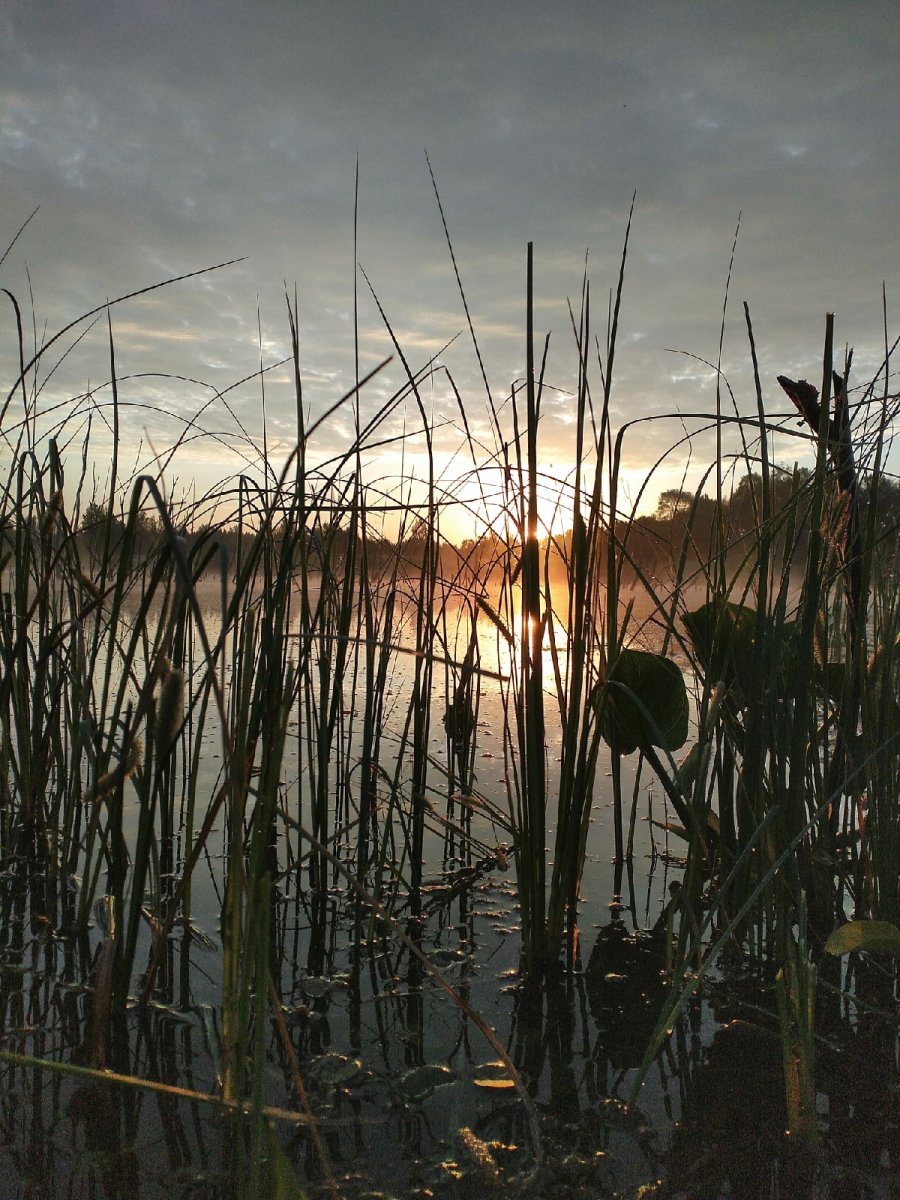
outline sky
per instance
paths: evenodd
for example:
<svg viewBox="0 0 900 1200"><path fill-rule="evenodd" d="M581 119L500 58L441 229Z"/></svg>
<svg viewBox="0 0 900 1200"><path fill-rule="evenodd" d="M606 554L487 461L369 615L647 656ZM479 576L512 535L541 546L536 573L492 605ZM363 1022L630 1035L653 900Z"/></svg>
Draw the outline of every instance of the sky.
<svg viewBox="0 0 900 1200"><path fill-rule="evenodd" d="M39 209L0 265L0 281L23 310L27 352L108 299L228 261L240 261L113 306L111 313L120 409L120 472L158 471L170 496L200 496L243 473L258 476L262 451L279 467L297 440L293 370L273 365L292 353L285 294L296 295L304 411L310 425L355 386L354 308L356 304L361 376L395 356L359 393L363 424L404 385L389 325L412 372L426 370L416 398L403 396L363 449L363 469L376 490L427 474L423 411L444 495L473 500L473 465L454 388L483 464L498 450L486 390L509 438L509 390L525 374L525 245L534 242L535 335L551 334L540 433L541 466L550 477L572 478L577 357L568 304L578 312L586 263L591 289L592 332L605 352L608 300L616 285L632 198L634 202L611 395L614 428L644 417L623 436L622 496L652 511L660 488L697 484L714 448L695 415L715 410L720 331L730 271L721 364L740 413L756 411L743 302L749 305L767 414L789 416L776 374L820 380L825 313L834 311L837 353L855 347L853 383L874 376L884 356L883 288L891 326L900 282L897 206L900 166L900 16L894 3L768 2L448 2L393 0L115 0L6 0L0 11L0 254L35 208ZM97 323L82 322L42 354L29 403L40 455L57 435L77 479L88 412L93 412L85 489L104 490L111 460L109 332L103 311ZM309 462L338 463L355 439L350 401L322 422L308 443ZM6 300L0 359L10 387L18 374L14 311ZM474 349L427 161L431 162L488 383ZM793 420L772 447L785 465L809 455ZM3 419L6 459L21 428L23 401L17 392ZM470 532L463 509L447 509L448 530ZM481 485L493 489L498 477L485 467ZM603 391L594 360L592 394Z"/></svg>

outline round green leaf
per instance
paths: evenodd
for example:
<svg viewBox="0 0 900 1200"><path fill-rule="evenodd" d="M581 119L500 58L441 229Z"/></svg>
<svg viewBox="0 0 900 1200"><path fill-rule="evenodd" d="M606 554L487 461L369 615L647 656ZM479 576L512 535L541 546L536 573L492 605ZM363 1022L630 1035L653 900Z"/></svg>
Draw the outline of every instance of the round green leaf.
<svg viewBox="0 0 900 1200"><path fill-rule="evenodd" d="M689 711L687 692L681 670L675 663L659 654L633 649L624 649L619 653L610 672L601 712L601 732L604 739L625 755L652 745L671 751L679 749L687 740Z"/></svg>

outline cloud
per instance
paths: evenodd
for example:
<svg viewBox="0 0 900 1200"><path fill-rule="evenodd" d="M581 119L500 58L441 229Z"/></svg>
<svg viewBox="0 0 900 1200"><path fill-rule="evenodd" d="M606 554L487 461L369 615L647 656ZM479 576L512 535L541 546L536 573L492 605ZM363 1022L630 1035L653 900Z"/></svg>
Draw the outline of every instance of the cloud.
<svg viewBox="0 0 900 1200"><path fill-rule="evenodd" d="M892 134L898 98L897 29L892 7L882 3L702 6L679 2L656 6L357 3L106 3L13 3L4 10L5 71L0 84L0 189L9 237L36 204L42 210L3 265L4 282L26 307L33 287L37 329L53 330L107 298L162 278L244 255L240 264L125 306L113 316L121 370L193 377L220 391L258 369L261 343L267 363L290 351L285 292L297 287L305 400L319 413L354 384L353 311L359 311L361 362L370 364L393 349L355 260L360 261L416 367L463 330L442 360L464 396L480 435L490 437L487 399L422 148L428 147L492 393L501 400L524 368L524 245L535 241L537 330L552 330L550 372L555 386L573 388L577 364L567 299L578 309L587 248L593 327L604 360L608 298L615 291L631 194L638 195L626 269L613 405L616 417L691 410L707 402L715 377L666 353L683 348L715 362L735 225L743 213L732 275L723 365L742 403L754 404L742 300L750 306L767 397L781 409L773 374L815 372L825 310L839 311L838 337L855 343L860 370L875 371L881 350L880 283L896 288L900 251L894 216L898 172ZM99 328L60 365L46 385L48 401L75 395L109 373L105 331ZM266 383L269 419L290 425L297 400L284 373ZM256 436L262 428L257 380L232 395L234 417ZM157 385L155 403L179 413L199 402L196 391L173 380ZM404 380L396 365L362 396L369 414ZM564 421L547 422L548 453L563 458L570 433ZM648 455L669 432L662 425L645 439ZM322 428L323 454L340 446L339 436ZM16 373L7 338L3 361L8 379ZM358 225L354 242L356 156L359 160ZM462 436L447 425L441 442Z"/></svg>

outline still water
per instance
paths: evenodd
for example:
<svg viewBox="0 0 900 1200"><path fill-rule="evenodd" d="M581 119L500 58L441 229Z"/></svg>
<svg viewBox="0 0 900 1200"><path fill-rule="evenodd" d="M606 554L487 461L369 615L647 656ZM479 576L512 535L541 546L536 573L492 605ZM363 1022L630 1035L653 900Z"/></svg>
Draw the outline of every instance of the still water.
<svg viewBox="0 0 900 1200"><path fill-rule="evenodd" d="M667 818L660 791L625 762L624 795L635 802L633 860L623 869L614 866L608 758L598 766L581 900L578 955L572 975L537 998L523 989L519 968L521 925L511 850L503 689L508 650L490 620L477 624L481 668L474 787L501 815L473 808L464 846L446 821L433 820L426 840L422 916L411 926L407 907L398 902L397 919L461 999L493 1027L522 1077L537 1119L545 1168L535 1180L534 1124L487 1040L468 1014L383 923L359 920L357 907L336 870L327 888L311 894L303 842L294 831L279 840L272 934L281 1011L340 1196L477 1196L508 1193L581 1197L656 1195L790 1195L792 1162L783 1155L784 1099L773 995L739 965L713 975L683 1012L633 1104L628 1102L646 1045L666 999L658 918L681 871L680 844L659 826ZM228 1193L222 1174L229 1133L214 1105L3 1064L0 1121L0 1196L218 1197ZM129 1007L126 1040L115 1069L203 1094L220 1092L223 1061L221 919L225 870L224 818L220 816L194 877L190 923L174 926L154 1002ZM7 856L0 885L0 999L4 1049L62 1062L83 1062L91 1021L91 973L100 927L87 947L43 914L59 911L34 889L53 887L20 858ZM819 1125L839 1153L819 1173L834 1196L887 1197L897 1181L897 1031L840 998L840 977L820 1060ZM447 810L444 669L461 662L469 636L446 631L431 709L431 800L455 824L463 814ZM402 621L384 699L385 772L403 782L405 767L391 756L407 712L415 662ZM208 719L200 730L185 729L185 760L199 763L194 835L223 778L222 731ZM282 810L305 822L309 780L299 705L281 770ZM328 1194L309 1126L286 1119L276 1124L279 1139L310 1194ZM266 1034L265 1104L297 1112L293 1072L273 1027ZM358 707L368 681L359 673L343 689L343 762L352 764L359 753ZM547 726L548 847L554 845L553 806L559 771L558 732ZM401 838L384 832L386 874L408 879ZM336 796L331 828L345 827L348 862L353 828L346 797ZM175 838L175 875L185 854L188 807L182 796ZM138 814L133 796L126 805L124 834L133 846ZM214 641L218 618L212 597L203 617ZM137 962L150 954L152 927L148 921ZM653 643L649 627L635 634ZM807 1161L803 1181L817 1174Z"/></svg>

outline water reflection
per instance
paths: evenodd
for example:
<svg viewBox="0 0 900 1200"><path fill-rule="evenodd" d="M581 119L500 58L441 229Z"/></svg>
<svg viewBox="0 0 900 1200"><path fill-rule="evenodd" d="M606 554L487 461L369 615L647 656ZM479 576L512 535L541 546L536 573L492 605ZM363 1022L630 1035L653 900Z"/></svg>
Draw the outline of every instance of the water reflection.
<svg viewBox="0 0 900 1200"><path fill-rule="evenodd" d="M711 990L680 1017L636 1107L624 1103L667 994L662 913L671 881L657 863L649 821L635 824L634 856L645 901L639 906L635 878L610 865L609 797L598 787L582 886L582 940L571 976L535 995L519 979L520 918L510 862L502 695L489 671L503 674L505 641L488 619L471 626L460 620L458 635L445 637L447 685L433 696L429 816L417 910L407 903L408 873L400 827L408 815L408 769L399 751L415 659L397 654L384 687L383 754L368 780L360 780L363 738L353 714L373 668L362 658L338 716L347 786L337 791L328 817L335 857L352 868L360 788L370 790L371 863L395 919L470 1006L485 1016L507 1048L539 1116L545 1166L535 1179L532 1129L524 1105L495 1066L495 1054L463 1009L456 1007L374 908L350 892L334 864L317 862L291 823L268 846L275 889L269 917L270 965L291 1052L269 1023L260 1033L267 1061L262 1100L274 1109L299 1110L295 1059L343 1197L361 1197L374 1188L401 1194L484 1195L496 1169L519 1180L520 1194L582 1196L632 1192L663 1175L689 1195L719 1195L725 1179L749 1182L763 1196L774 1172L806 1170L785 1142L779 1047L756 1009L775 1006L757 980L746 1013ZM98 923L75 935L79 887L49 872L47 848L32 827L6 829L0 886L0 999L4 1050L133 1075L196 1094L148 1093L86 1077L64 1077L16 1060L1 1064L0 1194L224 1197L241 1118L224 1116L202 1098L220 1092L223 1073L220 926L224 895L225 809L210 829L192 885L190 913L163 937L159 918L142 920L137 962L159 951L150 1004L130 1004L121 1020L104 1019L103 973L110 940ZM826 1132L859 1196L874 1196L896 1176L896 1160L881 1158L897 1125L896 1027L878 1016L894 1004L889 986L857 964L857 1007L836 1000L829 1012L818 1083L828 1103ZM170 905L210 798L222 788L221 731L210 721L182 730L177 771L167 781L172 817L160 842L158 870L163 907ZM277 1123L279 1141L312 1194L325 1186L322 1159L302 1113ZM279 783L281 808L288 816L309 810L311 766L297 717L296 742L287 748ZM122 837L133 847L140 810L132 797L123 808ZM193 684L199 672L187 632L183 654ZM559 769L551 735L548 778L553 788ZM623 894L606 923L591 920ZM484 670L466 674L476 655ZM215 638L215 609L205 617Z"/></svg>

